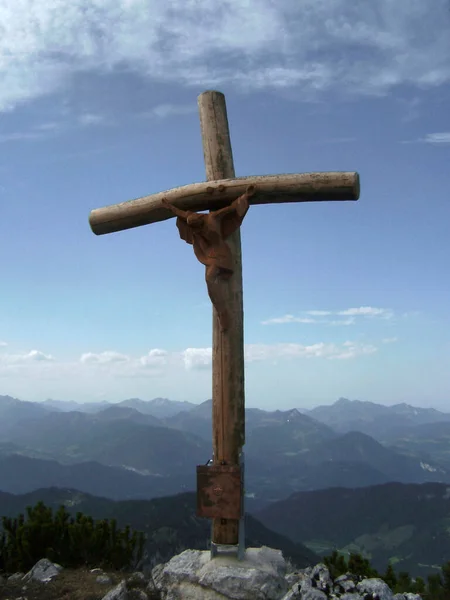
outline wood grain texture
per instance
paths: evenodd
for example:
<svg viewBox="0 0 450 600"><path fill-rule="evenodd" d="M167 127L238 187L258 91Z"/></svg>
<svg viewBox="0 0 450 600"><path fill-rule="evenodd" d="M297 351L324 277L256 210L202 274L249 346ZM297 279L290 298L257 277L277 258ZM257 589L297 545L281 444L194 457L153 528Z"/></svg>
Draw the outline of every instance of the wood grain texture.
<svg viewBox="0 0 450 600"><path fill-rule="evenodd" d="M233 265L233 275L228 281L220 281L221 291L229 312L229 325L227 331L221 331L217 312L213 307L213 380L212 387L213 449L213 464L238 465L240 452L245 440L244 346L243 331L243 291L240 228L225 240L231 250ZM209 181L225 179L235 177L225 99L223 94L213 91L200 94L198 101L206 176ZM213 519L212 532L212 542L219 544L238 544L239 521L228 519Z"/></svg>
<svg viewBox="0 0 450 600"><path fill-rule="evenodd" d="M214 179L199 183L191 184L129 201L96 209L90 212L89 221L92 230L97 236L141 226L173 218L173 214L163 206L162 199L166 198L171 204L183 210L202 211L222 208L244 193L248 185L255 185L258 191L249 201L250 205L257 205L279 203L358 200L360 190L359 175L355 172L325 172L254 176L237 178L233 177L229 179L219 175L222 171L216 167ZM223 155L223 150L217 150L218 165L230 168ZM210 141L211 151L215 148Z"/></svg>

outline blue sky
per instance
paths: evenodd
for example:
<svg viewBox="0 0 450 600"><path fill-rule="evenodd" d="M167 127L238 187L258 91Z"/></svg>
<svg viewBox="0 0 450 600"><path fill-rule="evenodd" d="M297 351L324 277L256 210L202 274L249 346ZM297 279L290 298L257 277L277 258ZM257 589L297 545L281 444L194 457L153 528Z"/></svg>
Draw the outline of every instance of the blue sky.
<svg viewBox="0 0 450 600"><path fill-rule="evenodd" d="M450 141L450 6L447 1L381 0L374 2L335 0L237 0L205 2L41 0L5 1L0 8L0 197L1 306L0 317L0 393L30 400L53 398L83 401L162 397L199 402L211 397L211 312L202 269L189 247L179 239L174 220L100 237L92 234L87 220L90 210L205 179L196 98L205 89L220 89L226 96L237 176L336 170L359 171L362 195L358 202L291 204L251 207L242 226L245 320L247 405L268 408L308 407L346 397L389 404L400 402L449 409L450 391L449 227Z"/></svg>

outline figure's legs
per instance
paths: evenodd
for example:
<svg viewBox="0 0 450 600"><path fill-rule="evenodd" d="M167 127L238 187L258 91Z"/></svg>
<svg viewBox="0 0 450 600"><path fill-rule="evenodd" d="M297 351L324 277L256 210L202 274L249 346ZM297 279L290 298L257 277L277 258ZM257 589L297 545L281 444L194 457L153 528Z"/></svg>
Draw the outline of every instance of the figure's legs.
<svg viewBox="0 0 450 600"><path fill-rule="evenodd" d="M206 266L205 278L210 299L218 314L220 325L222 331L228 329L229 323L229 316L226 304L226 302L221 289L220 281L221 277L227 279L232 275L227 273L222 273L221 269L220 269L214 265Z"/></svg>

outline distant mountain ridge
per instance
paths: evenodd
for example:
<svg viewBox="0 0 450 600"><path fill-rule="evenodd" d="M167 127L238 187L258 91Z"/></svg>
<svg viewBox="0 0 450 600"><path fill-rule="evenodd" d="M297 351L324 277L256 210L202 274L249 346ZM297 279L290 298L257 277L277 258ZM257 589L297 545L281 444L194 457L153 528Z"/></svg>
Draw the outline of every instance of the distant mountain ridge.
<svg viewBox="0 0 450 600"><path fill-rule="evenodd" d="M145 548L148 556L153 558L155 563L164 562L185 549L206 549L210 538L211 525L210 521L196 516L196 495L192 492L148 500L114 501L82 493L72 488L63 489L45 488L23 495L14 495L0 492L0 516L16 517L20 512L25 513L27 506L34 505L40 500L55 510L63 504L73 516L79 511L96 519L107 519L116 518L119 527L129 526L133 529L145 532L148 537ZM318 556L302 544L293 542L288 538L270 530L251 515L246 515L246 546L257 547L263 545L280 549L285 557L290 559L300 568L316 564L318 560Z"/></svg>
<svg viewBox="0 0 450 600"><path fill-rule="evenodd" d="M445 413L432 408L424 408L414 407L404 403L391 406L386 406L370 402L341 398L332 405L318 406L304 413L331 427L338 433L347 433L351 431L358 431L379 439L392 431L416 425L439 422L450 421L450 413Z"/></svg>
<svg viewBox="0 0 450 600"><path fill-rule="evenodd" d="M160 419L140 411L152 404L135 399L121 403L103 405L101 410L93 412L51 410L39 404L27 403L8 397L4 401L0 396L0 415L5 416L0 423L0 452L1 456L16 455L40 461L56 461L60 464L51 464L47 474L39 461L35 465L35 477L28 477L33 468L30 463L15 461L15 474L19 481L29 478L35 487L52 485L65 487L70 480L69 471L60 467L91 462L104 468L98 478L98 485L86 476L81 490L109 497L118 497L114 480L125 481L125 475L104 467L127 469L135 475L145 475L149 478L144 482L138 479L127 479L130 497L153 497L160 494L195 489L195 465L206 463L212 457L211 424L212 400ZM257 509L297 492L335 487L357 488L396 481L407 483L422 483L430 481L450 483L450 465L436 458L434 454L401 447L394 440L389 446L362 432L352 431L342 434L311 416L296 409L269 412L249 407L246 411L246 485L249 509ZM0 488L6 491L27 490L31 488L16 487L12 479L5 476ZM86 467L72 470L74 481L83 481L79 473ZM171 400L160 399L152 405L170 406ZM342 400L335 404L346 409L354 403ZM369 412L380 414L380 409L369 404ZM448 447L442 439L442 459ZM13 462L8 462L10 474ZM182 402L171 408L177 410ZM171 485L178 480L178 488Z"/></svg>
<svg viewBox="0 0 450 600"><path fill-rule="evenodd" d="M106 497L113 500L146 499L179 493L183 489L192 491L194 482L192 474L186 473L186 478L167 476L163 477L156 475L143 475L136 470L124 467L103 465L95 461L89 461L72 464L62 464L54 460L47 460L16 454L4 454L0 452L0 489L5 492L16 494L26 494L43 487L66 488L75 488L84 493Z"/></svg>
<svg viewBox="0 0 450 600"><path fill-rule="evenodd" d="M449 536L450 518L450 486L438 483L414 484L388 483L387 484L356 489L336 488L307 492L298 492L283 500L254 513L266 526L289 537L294 541L299 540L318 553L327 554L336 549L346 552L361 552L370 558L375 568L385 570L388 560L392 560L396 569L408 571L414 576L437 572L432 565L440 565L448 561L450 544Z"/></svg>

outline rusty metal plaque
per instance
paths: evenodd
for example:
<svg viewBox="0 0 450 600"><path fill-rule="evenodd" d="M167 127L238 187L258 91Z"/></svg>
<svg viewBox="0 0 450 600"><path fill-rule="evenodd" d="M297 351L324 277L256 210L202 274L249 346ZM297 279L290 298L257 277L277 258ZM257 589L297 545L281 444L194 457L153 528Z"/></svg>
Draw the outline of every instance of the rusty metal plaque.
<svg viewBox="0 0 450 600"><path fill-rule="evenodd" d="M201 465L197 467L197 516L214 519L218 518L239 520L241 516L241 470L240 466L216 465L209 466Z"/></svg>

